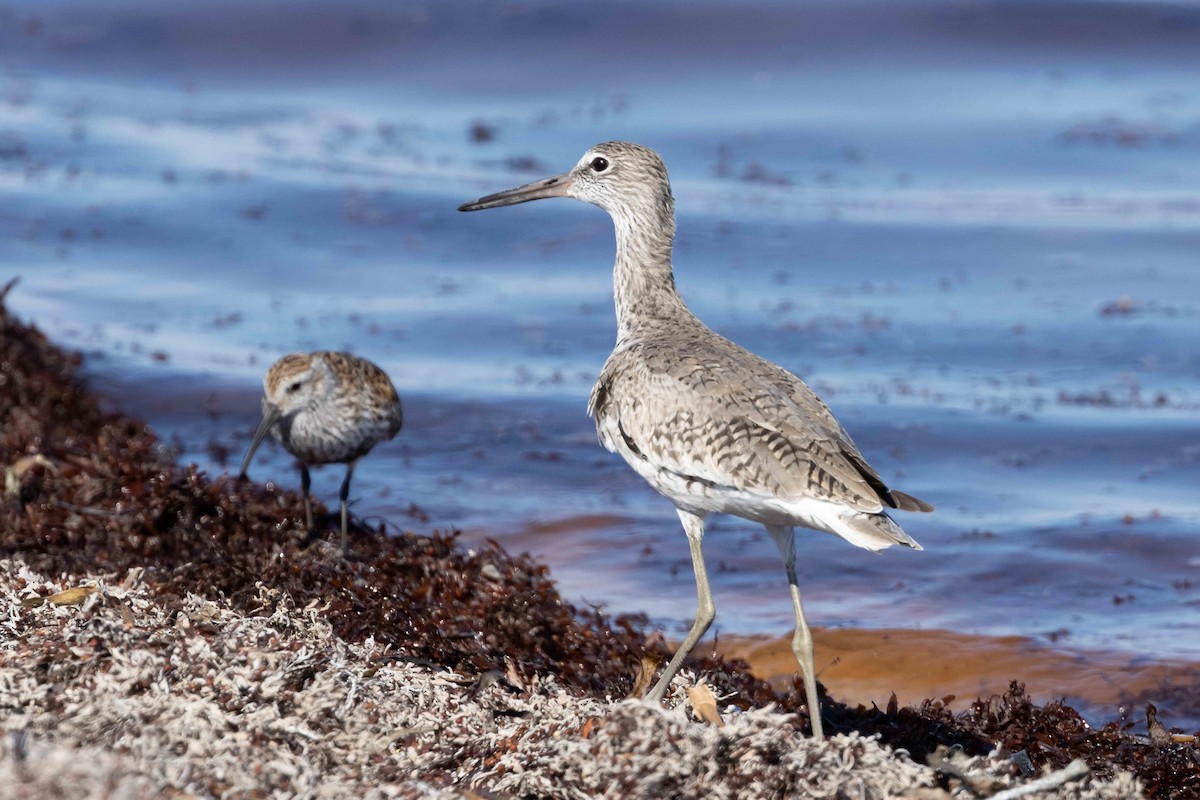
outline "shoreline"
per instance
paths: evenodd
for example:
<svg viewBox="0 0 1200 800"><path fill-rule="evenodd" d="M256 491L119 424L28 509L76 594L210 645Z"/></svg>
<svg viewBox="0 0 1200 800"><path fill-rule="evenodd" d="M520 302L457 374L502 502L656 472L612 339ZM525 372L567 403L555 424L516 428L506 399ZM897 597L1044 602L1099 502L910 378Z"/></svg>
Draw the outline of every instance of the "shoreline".
<svg viewBox="0 0 1200 800"><path fill-rule="evenodd" d="M1164 725L1186 725L1200 717L1200 663L1183 660L1157 659L1114 651L1095 651L1053 647L1029 637L976 635L944 630L813 628L819 680L845 703L886 706L893 694L901 705L917 704L928 698L942 698L949 708L962 711L974 698L1003 693L1013 679L1021 680L1030 699L1041 704L1062 700L1083 713L1096 727L1121 719L1121 707L1136 729L1146 729L1137 711L1153 700ZM789 636L724 636L716 649L724 658L746 660L753 675L779 689L790 684L796 674Z"/></svg>
<svg viewBox="0 0 1200 800"><path fill-rule="evenodd" d="M702 796L771 786L802 795L852 788L887 797L962 798L964 775L986 776L1007 785L1028 780L1006 757L1021 751L1035 769L1062 769L1079 756L1090 762L1089 797L1128 798L1136 777L1147 791L1173 786L1193 756L1193 745L1144 742L1113 726L1094 731L1065 705L1037 706L1020 690L992 695L956 715L938 701L868 710L827 694L821 708L830 739L809 740L801 695L760 682L740 664L699 653L686 664L688 678L711 686L725 727L691 718L699 705L682 679L673 686L670 711L624 701L643 658L669 655L663 640L636 617L613 618L565 603L542 565L494 546L464 550L453 536L385 536L356 519L352 553L345 559L322 542L301 547L299 497L294 491L205 475L174 463L146 424L102 407L76 376L80 361L6 313L0 296L0 349L7 391L0 395L0 460L7 468L0 550L6 605L0 663L0 705L5 706L0 774L22 781L28 797L58 796L60 777L44 768L100 752L87 796L105 796L105 777L133 776L116 796L147 797L174 790L209 796L238 788L285 792L318 786L376 796L458 796L481 789L487 797ZM967 761L953 772L924 763L953 744ZM61 605L58 591L97 585ZM1078 797L1070 784L1047 797ZM28 754L45 755L34 770Z"/></svg>

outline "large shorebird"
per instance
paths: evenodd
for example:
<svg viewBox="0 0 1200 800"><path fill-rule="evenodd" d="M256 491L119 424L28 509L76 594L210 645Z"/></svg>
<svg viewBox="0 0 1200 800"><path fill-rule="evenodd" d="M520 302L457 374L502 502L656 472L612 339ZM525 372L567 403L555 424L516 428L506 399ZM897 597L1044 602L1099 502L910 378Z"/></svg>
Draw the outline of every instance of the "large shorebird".
<svg viewBox="0 0 1200 800"><path fill-rule="evenodd" d="M245 478L252 457L268 432L300 461L307 530L311 535L313 528L310 495L310 465L345 463L347 467L340 494L342 552L346 551L348 522L347 503L351 478L357 461L379 443L394 438L402 426L402 411L399 397L387 374L372 362L341 352L319 351L286 355L273 364L264 378L262 418L241 466L240 475Z"/></svg>
<svg viewBox="0 0 1200 800"><path fill-rule="evenodd" d="M689 633L647 698L660 701L683 660L716 617L701 548L706 515L724 512L764 524L777 545L786 566L796 624L792 647L801 668L814 736L822 736L811 636L803 611L795 570L794 526L835 533L854 544L875 551L898 544L921 549L888 515L886 510L931 511L931 505L887 487L825 405L798 377L713 332L688 310L674 287L671 255L675 228L674 205L665 165L656 152L629 142L607 142L591 148L571 171L464 204L459 211L481 210L552 197L573 197L604 208L614 220L617 246L614 285L618 340L591 393L589 408L603 446L623 457L648 482L675 505L689 542L698 598L698 613Z"/></svg>

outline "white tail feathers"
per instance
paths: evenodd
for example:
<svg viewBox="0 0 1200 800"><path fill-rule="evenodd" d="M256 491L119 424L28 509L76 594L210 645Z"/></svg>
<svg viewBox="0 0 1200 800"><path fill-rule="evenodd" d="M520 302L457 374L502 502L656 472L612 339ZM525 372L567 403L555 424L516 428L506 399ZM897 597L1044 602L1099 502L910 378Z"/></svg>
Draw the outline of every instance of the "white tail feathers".
<svg viewBox="0 0 1200 800"><path fill-rule="evenodd" d="M923 549L919 543L911 537L885 512L870 512L858 511L830 501L810 498L780 504L776 509L784 511L790 519L783 524L797 525L838 535L854 545L873 551L879 551L895 545L902 545L918 550ZM764 524L781 524L773 520L763 520ZM748 514L743 514L749 518L756 518Z"/></svg>
<svg viewBox="0 0 1200 800"><path fill-rule="evenodd" d="M905 532L900 526L885 513L865 513L842 508L833 514L824 516L825 529L840 536L855 545L874 551L879 551L895 545L903 545L922 551L922 546Z"/></svg>

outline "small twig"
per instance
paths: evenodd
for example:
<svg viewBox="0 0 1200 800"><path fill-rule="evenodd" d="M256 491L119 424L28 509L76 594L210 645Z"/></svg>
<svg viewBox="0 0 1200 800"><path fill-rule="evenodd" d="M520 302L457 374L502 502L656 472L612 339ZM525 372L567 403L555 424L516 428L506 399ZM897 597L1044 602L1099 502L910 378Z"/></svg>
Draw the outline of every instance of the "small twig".
<svg viewBox="0 0 1200 800"><path fill-rule="evenodd" d="M1038 779L1025 784L1007 789L991 796L990 800L1013 800L1047 790L1056 788L1074 780L1080 779L1091 772L1090 768L1083 759L1076 759L1062 769Z"/></svg>
<svg viewBox="0 0 1200 800"><path fill-rule="evenodd" d="M3 308L7 295L12 288L19 282L20 278L21 277L17 276L7 282L0 290L0 308Z"/></svg>
<svg viewBox="0 0 1200 800"><path fill-rule="evenodd" d="M116 518L124 515L130 513L129 509L123 511L109 510L80 506L56 499L53 504L58 507L76 513L87 516L91 516L107 518Z"/></svg>
<svg viewBox="0 0 1200 800"><path fill-rule="evenodd" d="M299 736L309 740L318 742L322 741L324 737L322 735L312 731L301 724L295 724L290 726L281 728L282 730Z"/></svg>
<svg viewBox="0 0 1200 800"><path fill-rule="evenodd" d="M984 775L973 775L968 772L965 767L955 763L952 759L963 760L961 752L952 751L943 746L939 746L934 752L927 755L926 764L932 768L950 777L958 779L962 784L974 797L985 798L990 797L1002 784L995 778Z"/></svg>

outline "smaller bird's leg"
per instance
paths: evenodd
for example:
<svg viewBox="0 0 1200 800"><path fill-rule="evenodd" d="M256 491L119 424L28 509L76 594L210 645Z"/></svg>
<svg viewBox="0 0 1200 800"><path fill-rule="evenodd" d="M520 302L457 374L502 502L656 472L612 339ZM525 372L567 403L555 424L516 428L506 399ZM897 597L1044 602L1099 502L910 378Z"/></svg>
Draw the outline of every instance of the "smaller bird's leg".
<svg viewBox="0 0 1200 800"><path fill-rule="evenodd" d="M684 660L696 643L708 629L715 617L715 607L709 585L701 547L704 530L704 518L679 509L678 513L689 541L697 592L698 606L695 620L686 638L674 655L659 680L646 696L647 701L657 703L662 700L674 676Z"/></svg>
<svg viewBox="0 0 1200 800"><path fill-rule="evenodd" d="M801 669L814 738L823 738L823 729L818 695L816 685L812 635L804 614L797 580L795 564L796 560L794 538L794 530L789 527L765 526L776 543L785 565L793 604L796 626L792 644L792 649Z"/></svg>
<svg viewBox="0 0 1200 800"><path fill-rule="evenodd" d="M311 509L310 496L311 476L306 464L301 464L301 485L305 509L306 527L306 532L310 537L314 529Z"/></svg>
<svg viewBox="0 0 1200 800"><path fill-rule="evenodd" d="M349 494L349 489L352 476L357 460L348 463L344 479L339 493L341 521L341 549L345 554L347 546L348 522L348 509L347 505Z"/></svg>

